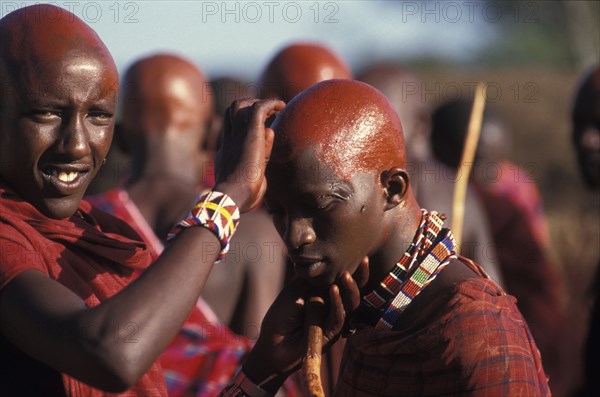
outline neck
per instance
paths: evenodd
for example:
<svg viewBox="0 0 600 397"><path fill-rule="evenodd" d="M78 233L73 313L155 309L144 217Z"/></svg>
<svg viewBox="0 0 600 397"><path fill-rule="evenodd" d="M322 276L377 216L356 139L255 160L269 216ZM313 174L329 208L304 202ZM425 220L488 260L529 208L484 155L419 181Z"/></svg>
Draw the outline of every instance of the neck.
<svg viewBox="0 0 600 397"><path fill-rule="evenodd" d="M385 232L385 241L377 251L369 256L369 280L362 290L363 294L372 290L379 284L392 268L396 264L412 242L419 225L422 215L420 207L413 195L412 190L408 190L406 202L402 203L400 208L396 207L386 222L389 226Z"/></svg>
<svg viewBox="0 0 600 397"><path fill-rule="evenodd" d="M155 233L160 239L165 239L168 232L173 225L184 217L193 204L198 192L198 180L193 176L167 169L153 169L145 169L143 173L133 180L127 185L126 189L130 197Z"/></svg>

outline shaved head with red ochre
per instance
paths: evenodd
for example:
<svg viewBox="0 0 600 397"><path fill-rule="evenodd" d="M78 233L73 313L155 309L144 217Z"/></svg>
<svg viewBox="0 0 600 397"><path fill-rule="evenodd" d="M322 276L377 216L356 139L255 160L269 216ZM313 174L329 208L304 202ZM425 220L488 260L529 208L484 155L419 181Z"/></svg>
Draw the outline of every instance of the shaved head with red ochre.
<svg viewBox="0 0 600 397"><path fill-rule="evenodd" d="M158 54L137 61L127 71L124 79L122 92L123 100L123 122L131 125L124 128L129 131L135 129L144 134L165 133L168 128L174 128L180 131L186 131L196 126L208 123L214 110L214 99L205 76L197 67L187 60L177 56L168 54Z"/></svg>
<svg viewBox="0 0 600 397"><path fill-rule="evenodd" d="M334 79L351 79L352 75L349 68L341 58L329 49L321 45L313 44L293 44L279 51L266 67L259 80L260 98L278 98L288 103L295 95L315 84L325 80Z"/></svg>
<svg viewBox="0 0 600 397"><path fill-rule="evenodd" d="M0 35L2 42L0 49L0 81L2 89L0 103L0 177L22 197L47 216L54 218L67 218L75 212L86 189L105 159L112 137L118 88L118 74L110 53L94 31L74 15L63 9L50 5L36 5L20 9L0 19Z"/></svg>
<svg viewBox="0 0 600 397"><path fill-rule="evenodd" d="M166 174L170 173L184 179L195 180L194 184L200 183L212 160L213 152L206 147L214 111L214 98L207 79L200 69L184 58L170 54L157 54L136 61L127 71L123 80L121 107L122 112L121 123L122 128L118 130L118 137L128 151L133 152L135 165L134 173L131 177L135 179L142 173Z"/></svg>
<svg viewBox="0 0 600 397"><path fill-rule="evenodd" d="M35 74L36 69L42 67L49 68L61 64L65 57L80 54L93 54L102 64L106 72L106 86L97 88L112 90L118 90L118 76L115 64L107 48L95 32L75 15L63 9L50 5L36 5L17 10L3 18L0 23L0 35L2 39L2 45L0 49L0 67L3 86L7 83L7 79L14 79L31 83L37 82ZM51 87L41 86L41 89L51 89Z"/></svg>
<svg viewBox="0 0 600 397"><path fill-rule="evenodd" d="M318 159L333 168L340 177L347 178L354 173L384 170L394 166L405 168L405 150L401 124L395 111L383 94L367 84L350 80L330 80L315 85L292 100L275 120L272 126L276 133L272 157L272 161L276 163L295 156L304 149L311 147L317 149Z"/></svg>
<svg viewBox="0 0 600 397"><path fill-rule="evenodd" d="M285 244L297 275L306 279L315 287L322 288L336 281L345 270L354 273L363 257L371 257L370 274L378 281L396 259L400 244L414 234L414 228L420 217L420 210L409 187L409 178L405 168L405 151L401 124L395 111L383 94L365 83L349 80L328 80L311 87L295 97L276 118L272 125L275 135L272 152L266 172L268 182L265 203Z"/></svg>

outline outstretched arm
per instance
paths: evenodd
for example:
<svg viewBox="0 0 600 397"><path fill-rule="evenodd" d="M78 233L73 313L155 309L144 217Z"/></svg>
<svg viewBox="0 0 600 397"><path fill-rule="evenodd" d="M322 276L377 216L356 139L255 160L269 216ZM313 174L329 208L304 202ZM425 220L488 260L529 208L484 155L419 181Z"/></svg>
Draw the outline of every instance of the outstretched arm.
<svg viewBox="0 0 600 397"><path fill-rule="evenodd" d="M220 249L220 242L210 231L201 227L192 227L182 231L159 258L137 279L113 297L92 308L87 307L83 300L63 285L34 270L23 272L8 283L0 292L0 332L19 349L58 371L66 373L97 388L113 392L125 390L134 384L150 367L174 337L194 305ZM229 195L244 213L260 200L265 190L264 170L273 140L273 131L265 127L265 121L285 106L280 100L236 102L228 111L228 120L221 157L222 163L217 165L217 184L214 189ZM134 324L136 343L124 343L113 335L121 324ZM247 169L256 170L253 178L243 178ZM35 339L26 337L32 329L37 331Z"/></svg>

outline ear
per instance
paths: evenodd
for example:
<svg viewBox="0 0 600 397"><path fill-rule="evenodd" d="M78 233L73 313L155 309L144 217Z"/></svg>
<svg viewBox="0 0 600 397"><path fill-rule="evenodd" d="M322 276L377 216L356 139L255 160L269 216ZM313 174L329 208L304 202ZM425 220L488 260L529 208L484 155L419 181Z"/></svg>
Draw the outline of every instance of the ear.
<svg viewBox="0 0 600 397"><path fill-rule="evenodd" d="M402 203L405 199L408 191L409 183L409 176L406 170L399 167L393 167L381 173L381 183L386 194L386 201L385 210L391 209Z"/></svg>

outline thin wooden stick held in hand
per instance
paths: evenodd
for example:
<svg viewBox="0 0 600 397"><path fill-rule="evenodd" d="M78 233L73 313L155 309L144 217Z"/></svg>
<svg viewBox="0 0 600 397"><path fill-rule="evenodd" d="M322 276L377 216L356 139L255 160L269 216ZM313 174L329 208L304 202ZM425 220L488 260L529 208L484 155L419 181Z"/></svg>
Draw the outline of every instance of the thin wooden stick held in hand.
<svg viewBox="0 0 600 397"><path fill-rule="evenodd" d="M475 96L468 126L467 133L459 167L456 172L458 177L454 190L452 217L452 223L451 227L457 243L457 253L459 253L462 240L462 232L464 220L464 212L468 180L474 159L481 130L485 105L486 85L482 82L478 82L476 89Z"/></svg>
<svg viewBox="0 0 600 397"><path fill-rule="evenodd" d="M324 393L320 376L323 334L323 330L321 324L321 313L324 307L324 300L319 297L313 297L308 300L306 320L308 330L307 345L307 352L305 357L304 366L305 373L308 385L309 393L310 397L324 397Z"/></svg>

